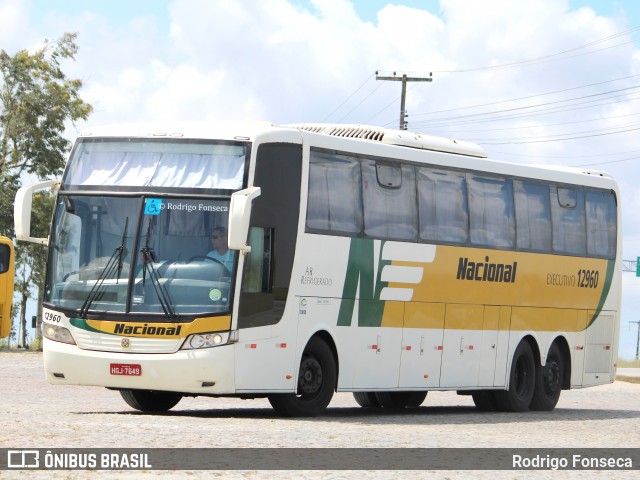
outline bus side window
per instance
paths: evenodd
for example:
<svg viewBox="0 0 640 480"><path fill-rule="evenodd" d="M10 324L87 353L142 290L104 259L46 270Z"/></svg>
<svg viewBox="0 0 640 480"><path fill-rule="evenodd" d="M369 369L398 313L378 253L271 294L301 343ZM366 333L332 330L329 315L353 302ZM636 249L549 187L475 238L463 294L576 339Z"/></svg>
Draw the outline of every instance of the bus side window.
<svg viewBox="0 0 640 480"><path fill-rule="evenodd" d="M0 244L0 275L8 271L10 263L10 247L5 244Z"/></svg>
<svg viewBox="0 0 640 480"><path fill-rule="evenodd" d="M278 304L283 302L277 302L272 290L272 275L273 229L258 227L250 227L248 238L248 244L252 247L244 262L243 276L241 288L241 297L239 323L239 328L255 327L278 323L280 311Z"/></svg>
<svg viewBox="0 0 640 480"><path fill-rule="evenodd" d="M465 244L468 239L468 216L466 183L464 173L446 171L427 168L417 168L417 179L420 237L421 241Z"/></svg>
<svg viewBox="0 0 640 480"><path fill-rule="evenodd" d="M515 221L512 180L503 178L479 176L474 174L468 174L467 181L469 198L470 220L470 237L472 244L481 246L513 248L515 244Z"/></svg>
<svg viewBox="0 0 640 480"><path fill-rule="evenodd" d="M273 238L273 230L261 227L251 227L249 233L249 243L251 250L244 262L244 270L242 288L242 293L271 293L271 278L272 272L271 265L271 261Z"/></svg>
<svg viewBox="0 0 640 480"><path fill-rule="evenodd" d="M326 153L311 150L311 154L309 178L307 216L306 224L307 232L315 231L358 236L362 230L362 220L360 186L361 181L360 164L358 160L345 156Z"/></svg>
<svg viewBox="0 0 640 480"><path fill-rule="evenodd" d="M616 250L617 227L616 206L616 200L613 192L585 190L586 204L587 240L587 250L589 255L608 258L614 258Z"/></svg>
<svg viewBox="0 0 640 480"><path fill-rule="evenodd" d="M559 187L551 187L551 194L552 225L553 229L553 252L560 253L584 256L586 253L586 234L584 200L584 193L582 189Z"/></svg>
<svg viewBox="0 0 640 480"><path fill-rule="evenodd" d="M543 252L551 252L551 210L549 192L549 187L541 183L525 182L515 180L514 185L514 191L516 212L517 234L517 245L519 249Z"/></svg>
<svg viewBox="0 0 640 480"><path fill-rule="evenodd" d="M417 209L415 175L415 170L411 165L387 164L366 159L361 161L362 175L362 192L364 211L364 231L366 236L377 238L400 240L416 241L418 232L417 221Z"/></svg>

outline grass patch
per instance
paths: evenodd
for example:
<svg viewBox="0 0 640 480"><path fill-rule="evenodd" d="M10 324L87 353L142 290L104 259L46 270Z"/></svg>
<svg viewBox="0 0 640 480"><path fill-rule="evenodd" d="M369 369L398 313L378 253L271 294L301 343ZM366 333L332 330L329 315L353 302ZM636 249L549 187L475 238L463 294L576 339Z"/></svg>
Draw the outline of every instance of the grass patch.
<svg viewBox="0 0 640 480"><path fill-rule="evenodd" d="M640 360L629 360L619 359L617 363L618 368L640 368Z"/></svg>
<svg viewBox="0 0 640 480"><path fill-rule="evenodd" d="M640 377L633 377L627 376L617 375L615 379L616 381L620 381L637 384L640 384Z"/></svg>

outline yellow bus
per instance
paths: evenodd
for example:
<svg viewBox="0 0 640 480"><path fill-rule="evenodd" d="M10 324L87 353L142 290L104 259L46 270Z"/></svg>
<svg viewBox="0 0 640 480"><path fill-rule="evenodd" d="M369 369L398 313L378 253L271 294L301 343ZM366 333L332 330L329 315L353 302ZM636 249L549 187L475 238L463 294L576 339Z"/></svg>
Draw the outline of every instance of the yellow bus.
<svg viewBox="0 0 640 480"><path fill-rule="evenodd" d="M14 289L14 250L12 241L4 236L0 236L0 339L9 336L11 329L11 311Z"/></svg>
<svg viewBox="0 0 640 480"><path fill-rule="evenodd" d="M610 175L592 170L529 166L491 161L480 147L464 142L374 127L334 125L206 124L94 128L78 137L61 182L52 226L44 301L44 366L49 383L101 386L117 390L131 407L146 411L170 410L184 396L267 397L278 413L289 416L318 415L327 407L335 391L352 392L357 403L366 408L413 407L420 405L429 391L452 390L471 395L479 409L504 411L553 410L562 390L612 382L615 376L619 329L620 291L620 215L618 187ZM17 238L27 240L30 195L42 185L22 189L15 198Z"/></svg>

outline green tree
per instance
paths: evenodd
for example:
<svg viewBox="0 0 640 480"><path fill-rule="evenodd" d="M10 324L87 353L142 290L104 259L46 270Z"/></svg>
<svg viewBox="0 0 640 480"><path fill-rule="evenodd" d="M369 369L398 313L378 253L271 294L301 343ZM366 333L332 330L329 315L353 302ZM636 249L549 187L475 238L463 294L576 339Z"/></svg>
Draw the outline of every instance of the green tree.
<svg viewBox="0 0 640 480"><path fill-rule="evenodd" d="M42 48L32 53L23 49L13 56L0 49L0 177L2 184L0 191L0 233L13 238L13 201L25 173L43 180L61 175L71 143L64 135L66 122L86 120L93 108L81 99L79 92L82 86L81 80L68 78L63 71L61 62L74 59L78 50L75 33L66 33L54 42L46 41ZM44 278L44 263L46 259L46 247L38 245L17 245L16 290L22 299L31 297L35 289L41 289ZM46 237L51 217L53 199L45 195L41 206L34 200L34 214L31 228L43 231Z"/></svg>
<svg viewBox="0 0 640 480"><path fill-rule="evenodd" d="M40 179L50 178L61 174L71 143L64 135L66 121L86 120L93 108L80 98L81 80L67 78L61 67L61 60L73 60L78 49L75 41L78 34L66 33L55 42L46 42L42 48L33 53L23 49L12 56L0 49L0 176L3 182L0 204L3 214L0 220L0 233L9 234L13 232L12 208L4 209L13 204L13 199L24 173L35 175Z"/></svg>

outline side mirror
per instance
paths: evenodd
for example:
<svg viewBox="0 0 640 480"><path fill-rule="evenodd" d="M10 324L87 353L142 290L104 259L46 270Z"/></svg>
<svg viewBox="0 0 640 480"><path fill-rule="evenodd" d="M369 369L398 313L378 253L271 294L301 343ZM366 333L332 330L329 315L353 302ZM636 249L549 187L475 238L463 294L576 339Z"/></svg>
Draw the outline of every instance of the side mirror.
<svg viewBox="0 0 640 480"><path fill-rule="evenodd" d="M228 234L228 248L238 250L243 253L247 253L251 251L251 247L247 245L247 241L252 203L253 199L257 197L261 194L260 188L253 186L237 192L233 193L231 197Z"/></svg>
<svg viewBox="0 0 640 480"><path fill-rule="evenodd" d="M30 236L30 229L32 206L33 196L34 192L45 189L59 186L60 180L49 180L26 186L20 188L16 194L14 206L14 222L16 237L17 240L27 241L44 245L48 245L48 238L35 238Z"/></svg>

